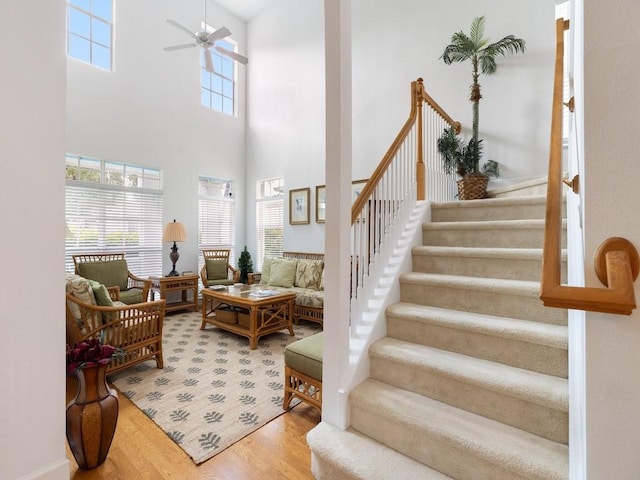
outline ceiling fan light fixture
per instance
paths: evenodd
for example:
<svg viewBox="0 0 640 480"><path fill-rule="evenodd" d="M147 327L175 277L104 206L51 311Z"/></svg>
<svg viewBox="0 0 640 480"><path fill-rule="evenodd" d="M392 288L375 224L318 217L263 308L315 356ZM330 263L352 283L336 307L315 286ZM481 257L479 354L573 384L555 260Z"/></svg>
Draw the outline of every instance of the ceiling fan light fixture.
<svg viewBox="0 0 640 480"><path fill-rule="evenodd" d="M203 52L205 67L206 72L215 73L214 65L212 60L211 51L207 49L203 51Z"/></svg>
<svg viewBox="0 0 640 480"><path fill-rule="evenodd" d="M170 51L184 49L199 46L203 48L205 68L208 72L214 72L213 62L211 56L210 48L214 47L217 52L245 65L248 63L248 59L244 56L232 51L219 46L215 45L216 41L221 40L231 35L231 31L227 27L223 26L211 32L208 28L206 7L206 0L205 0L204 9L204 26L202 31L193 32L184 26L171 19L165 19L166 22L190 36L196 42L194 43L164 47L164 51Z"/></svg>

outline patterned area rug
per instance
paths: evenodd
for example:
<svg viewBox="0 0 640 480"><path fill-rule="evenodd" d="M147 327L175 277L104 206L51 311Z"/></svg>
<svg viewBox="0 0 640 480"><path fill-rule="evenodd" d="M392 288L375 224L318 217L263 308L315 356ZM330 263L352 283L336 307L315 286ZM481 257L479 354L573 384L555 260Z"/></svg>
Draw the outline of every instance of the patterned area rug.
<svg viewBox="0 0 640 480"><path fill-rule="evenodd" d="M289 343L321 331L320 325L304 322L294 326L294 338L285 330L260 338L257 350L250 350L247 338L226 332L210 325L200 331L201 313L185 313L166 316L163 332L164 369L157 369L153 361L146 362L109 377L113 384L151 419L198 464L202 463L283 413L282 407L284 376L284 349Z"/></svg>

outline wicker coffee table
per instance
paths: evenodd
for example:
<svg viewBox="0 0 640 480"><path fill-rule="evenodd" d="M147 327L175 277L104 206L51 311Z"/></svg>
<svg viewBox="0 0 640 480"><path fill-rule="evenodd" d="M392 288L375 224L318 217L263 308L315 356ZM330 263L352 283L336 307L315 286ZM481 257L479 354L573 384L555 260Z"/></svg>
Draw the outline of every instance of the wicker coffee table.
<svg viewBox="0 0 640 480"><path fill-rule="evenodd" d="M292 337L294 334L292 324L295 293L273 291L259 285L243 285L218 288L214 287L205 288L201 291L202 295L202 318L201 329L205 328L207 324L247 337L249 341L250 349L256 349L260 337L287 328Z"/></svg>

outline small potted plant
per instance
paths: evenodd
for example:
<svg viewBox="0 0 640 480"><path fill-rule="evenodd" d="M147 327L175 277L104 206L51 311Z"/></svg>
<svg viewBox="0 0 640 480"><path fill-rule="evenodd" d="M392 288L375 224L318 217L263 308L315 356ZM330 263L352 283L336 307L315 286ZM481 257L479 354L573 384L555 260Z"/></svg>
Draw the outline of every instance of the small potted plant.
<svg viewBox="0 0 640 480"><path fill-rule="evenodd" d="M245 245L243 250L240 255L238 262L238 267L240 271L240 283L248 284L248 274L253 272L253 265L250 253Z"/></svg>
<svg viewBox="0 0 640 480"><path fill-rule="evenodd" d="M456 134L454 126L445 129L441 136L437 141L437 149L442 158L444 170L446 174L456 173L460 178L457 182L458 188L458 196L460 200L466 200L482 198L486 197L486 189L489 177L500 177L499 166L497 162L489 160L480 167L479 161L482 155L482 139L476 142L471 138L466 146L461 138Z"/></svg>
<svg viewBox="0 0 640 480"><path fill-rule="evenodd" d="M470 60L472 64L472 84L470 88L470 100L472 104L473 121L472 128L472 136L466 147L457 136L452 127L445 129L437 144L437 148L443 159L446 170L455 170L462 178L458 181L459 199L485 198L486 194L486 187L489 176L499 176L498 164L491 160L481 167L480 162L482 154L482 140L478 139L479 121L479 102L482 97L478 79L480 74L491 75L497 70L496 57L525 51L525 40L509 35L496 42L490 44L484 36L484 17L476 17L472 22L469 35L462 32L454 33L451 38L451 43L445 49L440 58L448 65L459 62Z"/></svg>

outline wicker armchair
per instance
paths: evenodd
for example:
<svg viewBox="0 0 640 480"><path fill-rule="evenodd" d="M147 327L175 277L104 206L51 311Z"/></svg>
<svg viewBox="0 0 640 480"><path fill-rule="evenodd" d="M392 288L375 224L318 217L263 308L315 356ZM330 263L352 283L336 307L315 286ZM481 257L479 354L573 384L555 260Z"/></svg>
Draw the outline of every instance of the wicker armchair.
<svg viewBox="0 0 640 480"><path fill-rule="evenodd" d="M230 249L207 249L209 250L201 250L204 258L204 264L200 272L200 274L204 287L215 285L231 285L239 281L240 272L229 264L230 253Z"/></svg>
<svg viewBox="0 0 640 480"><path fill-rule="evenodd" d="M151 287L151 280L139 277L131 273L128 269L124 253L95 253L91 254L80 254L72 256L75 268L75 273L89 279L97 281L108 288L113 298L127 304L133 304L148 301Z"/></svg>
<svg viewBox="0 0 640 480"><path fill-rule="evenodd" d="M163 368L162 333L165 310L165 300L159 300L131 305L121 304L114 306L102 306L85 303L71 293L66 293L66 342L71 345L92 338L99 338L101 342L124 350L125 354L123 359L113 359L107 369L107 373L114 373L134 365L148 360L155 359L157 368Z"/></svg>

